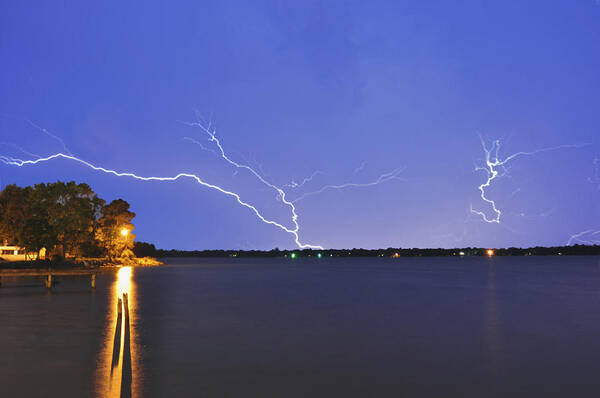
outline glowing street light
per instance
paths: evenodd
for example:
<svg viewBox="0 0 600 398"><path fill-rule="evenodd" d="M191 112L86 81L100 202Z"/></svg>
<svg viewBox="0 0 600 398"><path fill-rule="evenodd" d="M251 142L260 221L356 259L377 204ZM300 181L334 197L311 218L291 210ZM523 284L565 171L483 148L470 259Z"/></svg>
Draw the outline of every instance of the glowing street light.
<svg viewBox="0 0 600 398"><path fill-rule="evenodd" d="M129 230L127 228L123 228L120 232L120 233L123 237L127 237L129 233Z"/></svg>
<svg viewBox="0 0 600 398"><path fill-rule="evenodd" d="M296 258L296 253L292 252L290 256L292 259Z"/></svg>
<svg viewBox="0 0 600 398"><path fill-rule="evenodd" d="M486 252L487 256L490 257L494 256L494 250L490 249L489 248Z"/></svg>

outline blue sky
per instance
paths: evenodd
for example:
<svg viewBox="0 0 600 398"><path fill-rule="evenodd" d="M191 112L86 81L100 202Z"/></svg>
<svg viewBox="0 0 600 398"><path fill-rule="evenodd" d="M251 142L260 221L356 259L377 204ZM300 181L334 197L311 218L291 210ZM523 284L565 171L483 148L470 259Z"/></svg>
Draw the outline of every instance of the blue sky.
<svg viewBox="0 0 600 398"><path fill-rule="evenodd" d="M181 172L195 173L207 182L237 193L269 219L293 229L290 212L273 191L245 170L236 170L219 157L184 139L190 136L209 149L216 149L201 130L181 122L195 122L197 113L213 121L222 144L232 160L252 166L268 181L284 189L290 200L330 185L373 183L381 175L401 167L400 177L373 186L326 190L296 203L301 242L329 247L389 247L520 246L565 244L574 233L600 229L600 177L593 161L600 157L600 7L596 1L389 1L304 1L74 2L38 2L35 7L18 1L4 1L0 7L0 142L0 155L34 159L9 143L41 157L64 151L61 143L29 122L61 138L73 154L98 166L150 176L171 176ZM175 182L143 182L99 173L65 158L23 167L0 165L0 183L25 185L59 179L87 182L107 201L121 197L132 204L138 240L153 242L159 247L188 249L223 248L262 249L295 247L293 235L263 222L229 196L186 179ZM495 179L485 193L502 212L500 223L485 223L470 207L494 217L493 209L480 198L477 187L486 180L485 173L474 169L484 158L479 136L489 143L501 139L501 156L564 145L587 144L515 158L505 176ZM300 188L283 187L318 172L313 182Z"/></svg>

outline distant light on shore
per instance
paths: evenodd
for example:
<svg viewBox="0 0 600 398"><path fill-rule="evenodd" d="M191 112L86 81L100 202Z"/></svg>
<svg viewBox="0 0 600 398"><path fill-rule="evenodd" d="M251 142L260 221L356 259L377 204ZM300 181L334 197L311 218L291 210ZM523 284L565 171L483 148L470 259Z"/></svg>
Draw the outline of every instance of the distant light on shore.
<svg viewBox="0 0 600 398"><path fill-rule="evenodd" d="M491 257L495 255L493 254L495 254L493 249L488 249L486 252L487 256Z"/></svg>

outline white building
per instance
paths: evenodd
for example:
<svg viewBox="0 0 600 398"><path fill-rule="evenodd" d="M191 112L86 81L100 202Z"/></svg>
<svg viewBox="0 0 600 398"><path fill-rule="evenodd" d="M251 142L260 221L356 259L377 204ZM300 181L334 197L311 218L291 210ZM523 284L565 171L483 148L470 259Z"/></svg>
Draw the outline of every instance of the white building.
<svg viewBox="0 0 600 398"><path fill-rule="evenodd" d="M37 257L36 253L30 253L26 255L26 251L22 248L17 246L2 245L4 246L0 246L0 259L7 261L22 261L35 260ZM46 249L42 249L39 254L39 258L45 258L46 253Z"/></svg>

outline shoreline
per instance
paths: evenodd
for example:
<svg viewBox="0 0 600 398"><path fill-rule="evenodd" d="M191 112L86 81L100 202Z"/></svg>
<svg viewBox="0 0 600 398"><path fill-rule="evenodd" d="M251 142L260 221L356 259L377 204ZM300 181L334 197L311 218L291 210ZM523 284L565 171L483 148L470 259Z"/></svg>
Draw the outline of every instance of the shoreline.
<svg viewBox="0 0 600 398"><path fill-rule="evenodd" d="M155 258L203 257L207 258L240 257L287 257L291 258L306 257L322 258L327 257L390 257L394 258L405 257L460 257L479 256L483 257L498 256L545 256L600 255L600 245L573 245L571 246L563 246L519 248L468 247L447 249L441 248L430 248L426 249L414 248L396 248L364 249L360 248L344 249L313 249L283 250L276 249L268 250L170 250L155 249L143 253Z"/></svg>
<svg viewBox="0 0 600 398"><path fill-rule="evenodd" d="M165 265L163 262L155 258L147 257L137 258L131 261L120 263L112 263L107 260L97 259L84 259L77 261L67 261L54 262L50 260L13 261L4 261L0 262L0 273L15 271L24 272L30 271L33 272L40 272L50 270L81 271L87 271L115 269L126 267L152 267Z"/></svg>

